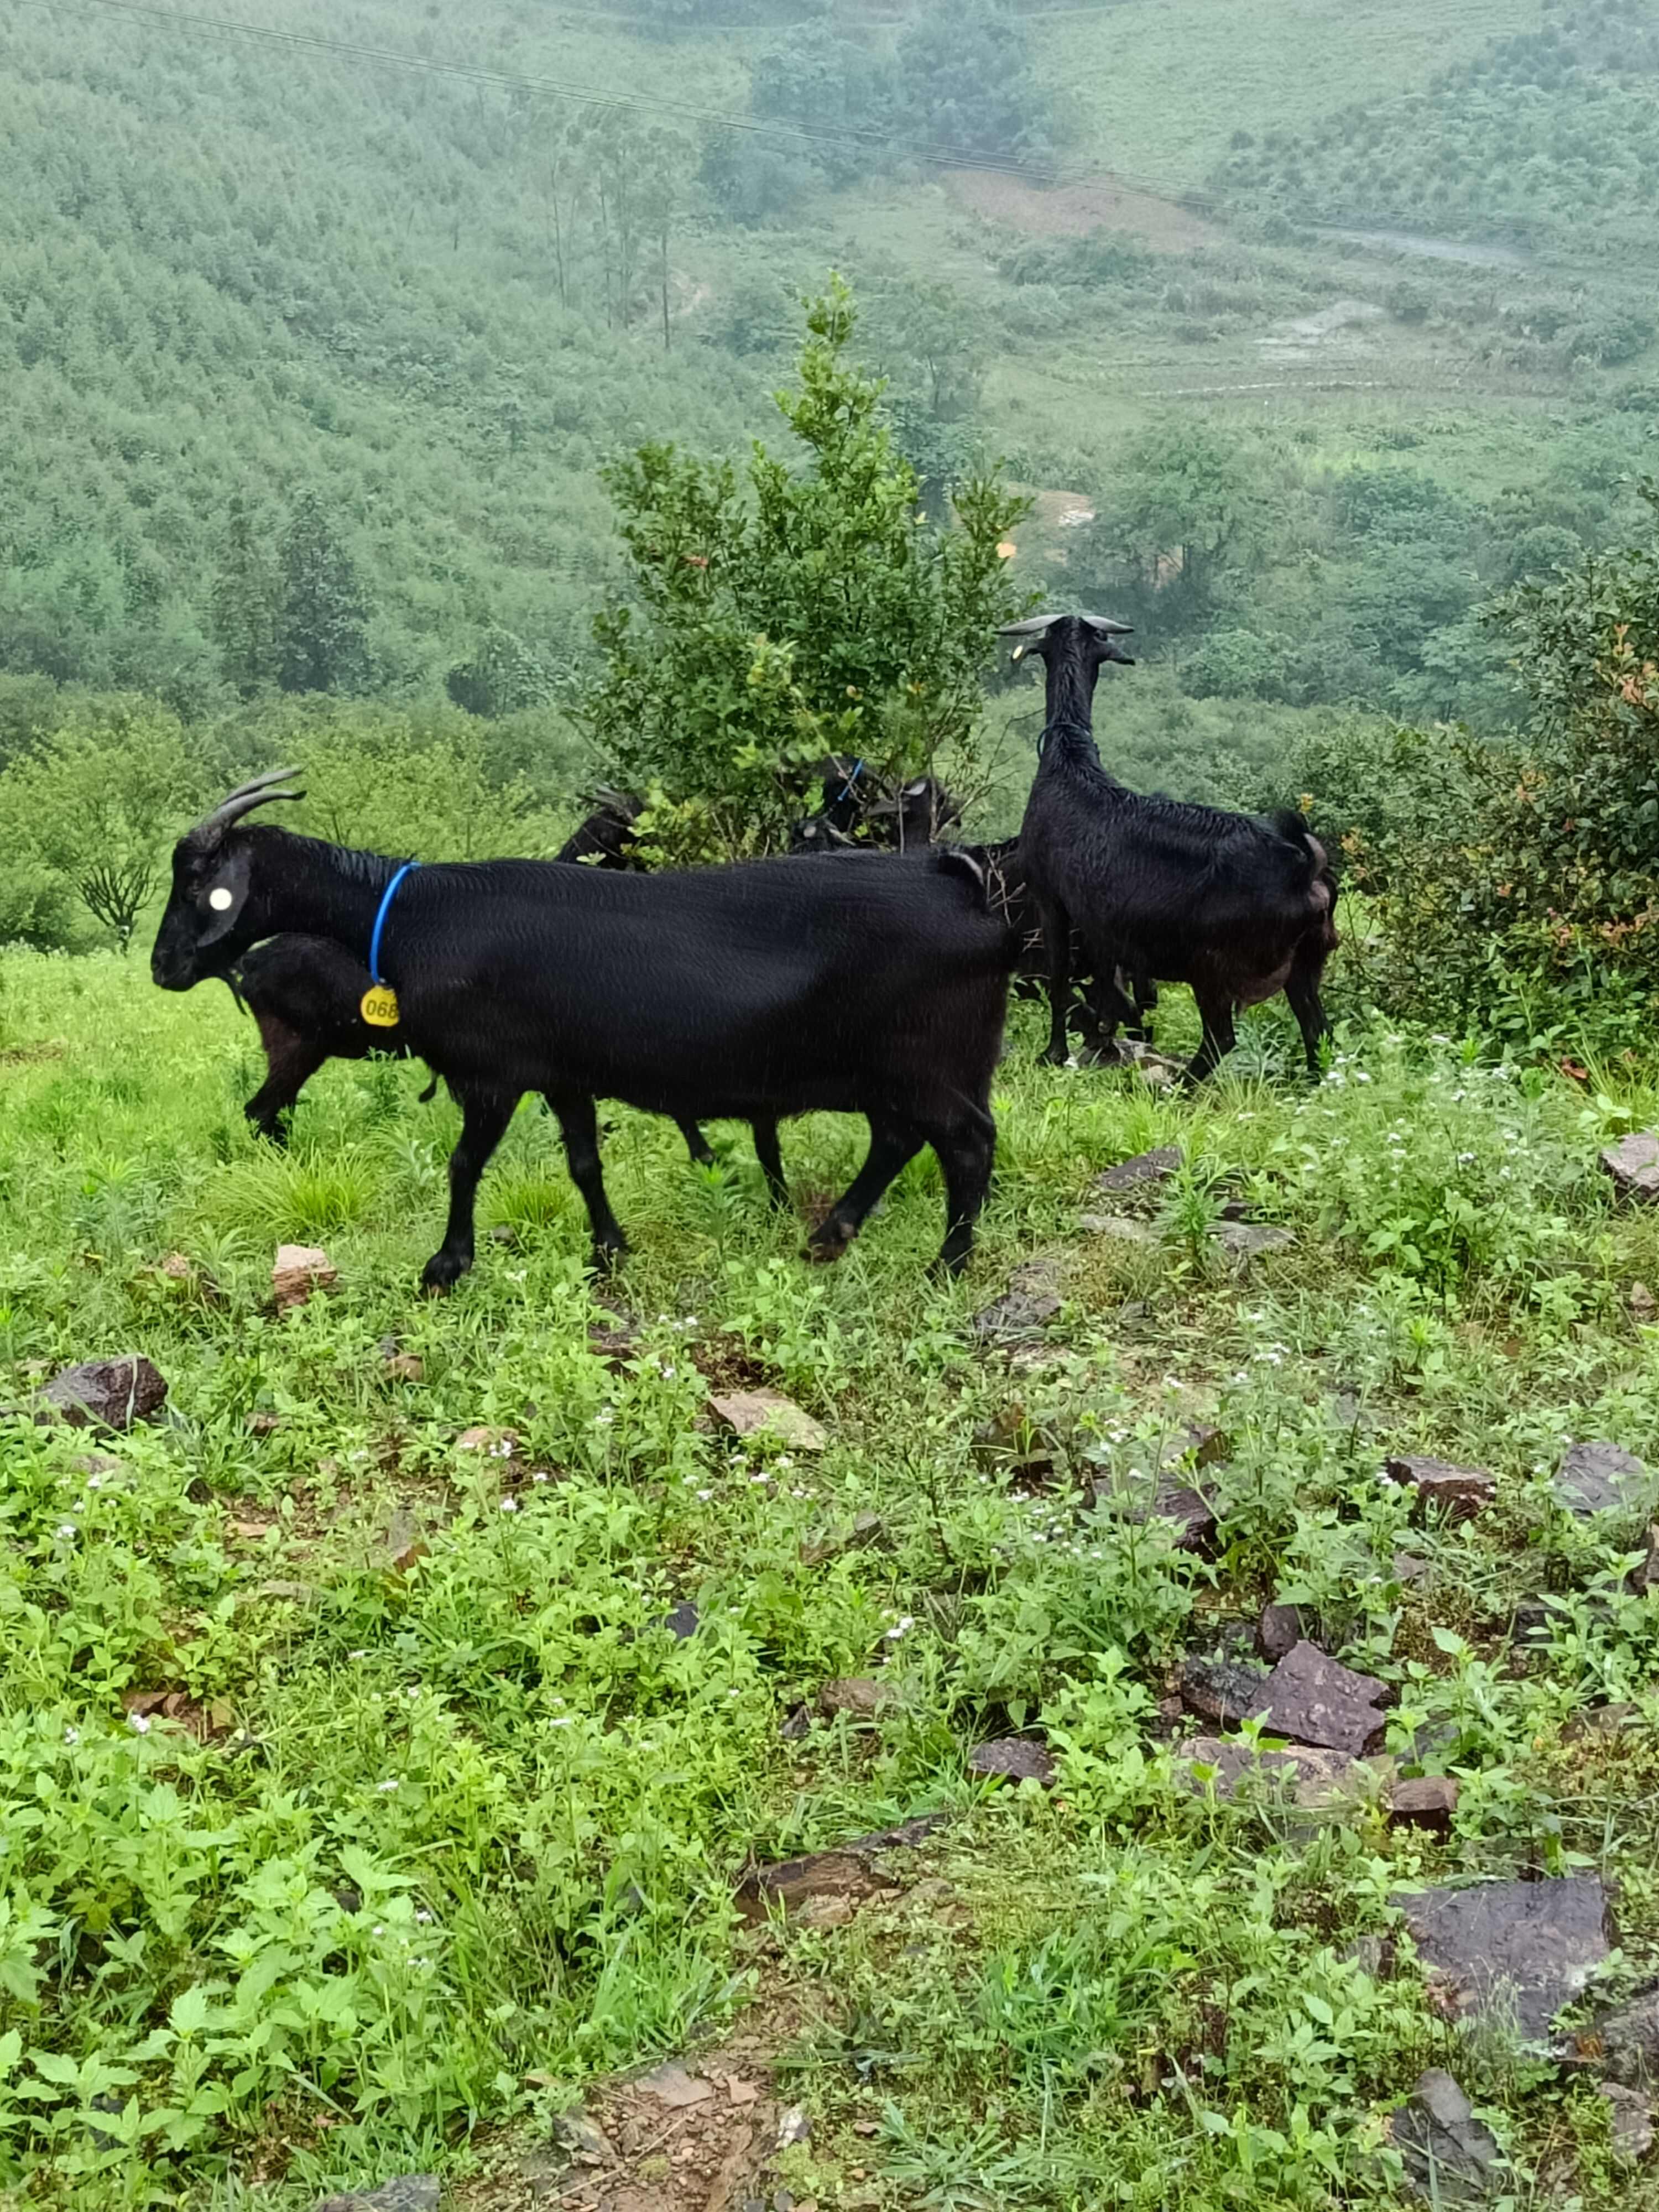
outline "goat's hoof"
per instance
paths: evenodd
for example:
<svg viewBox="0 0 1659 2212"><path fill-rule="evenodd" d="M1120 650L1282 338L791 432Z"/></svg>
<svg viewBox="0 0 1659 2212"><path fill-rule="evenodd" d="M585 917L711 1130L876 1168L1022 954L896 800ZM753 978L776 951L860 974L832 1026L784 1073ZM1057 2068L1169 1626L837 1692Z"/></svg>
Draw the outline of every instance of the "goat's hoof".
<svg viewBox="0 0 1659 2212"><path fill-rule="evenodd" d="M855 1232L850 1226L830 1217L812 1233L805 1247L804 1256L815 1264L831 1264L840 1260L854 1238Z"/></svg>
<svg viewBox="0 0 1659 2212"><path fill-rule="evenodd" d="M594 1272L603 1275L612 1272L628 1257L629 1248L625 1238L619 1237L613 1241L595 1241L592 1248L591 1261Z"/></svg>
<svg viewBox="0 0 1659 2212"><path fill-rule="evenodd" d="M441 1250L431 1257L423 1269L421 1280L423 1291L433 1294L447 1292L472 1266L471 1257L458 1255Z"/></svg>
<svg viewBox="0 0 1659 2212"><path fill-rule="evenodd" d="M1039 1064L1053 1067L1062 1068L1073 1064L1068 1051L1050 1047L1045 1048L1039 1055Z"/></svg>

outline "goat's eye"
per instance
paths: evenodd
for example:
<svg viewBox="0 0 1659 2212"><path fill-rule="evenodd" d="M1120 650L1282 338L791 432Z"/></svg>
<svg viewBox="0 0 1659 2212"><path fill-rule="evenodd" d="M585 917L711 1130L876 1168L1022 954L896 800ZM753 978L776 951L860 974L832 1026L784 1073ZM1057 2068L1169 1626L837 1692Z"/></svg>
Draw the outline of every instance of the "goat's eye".
<svg viewBox="0 0 1659 2212"><path fill-rule="evenodd" d="M214 888L209 894L209 905L217 912L226 912L234 904L234 894L229 888L222 885Z"/></svg>

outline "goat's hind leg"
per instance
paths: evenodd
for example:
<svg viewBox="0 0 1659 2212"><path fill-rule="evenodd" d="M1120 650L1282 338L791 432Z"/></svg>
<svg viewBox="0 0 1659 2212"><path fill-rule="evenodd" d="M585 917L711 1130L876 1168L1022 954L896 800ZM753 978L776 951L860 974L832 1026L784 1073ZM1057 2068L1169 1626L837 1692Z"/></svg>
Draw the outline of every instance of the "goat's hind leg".
<svg viewBox="0 0 1659 2212"><path fill-rule="evenodd" d="M870 1119L871 1146L863 1165L853 1182L809 1237L807 1256L818 1261L837 1260L857 1233L873 1206L926 1140L921 1132L901 1121Z"/></svg>
<svg viewBox="0 0 1659 2212"><path fill-rule="evenodd" d="M628 1249L625 1236L611 1209L603 1180L594 1099L583 1094L544 1094L560 1125L569 1173L584 1200L588 1213L596 1266L604 1268L616 1262Z"/></svg>
<svg viewBox="0 0 1659 2212"><path fill-rule="evenodd" d="M1195 988L1194 993L1202 1024L1202 1036L1199 1049L1182 1077L1188 1085L1202 1082L1213 1073L1223 1058L1232 1050L1236 1042L1234 1001L1230 994Z"/></svg>
<svg viewBox="0 0 1659 2212"><path fill-rule="evenodd" d="M472 1267L474 1256L474 1213L477 1188L484 1169L508 1126L521 1093L463 1091L456 1092L464 1116L462 1133L449 1161L450 1207L444 1242L422 1270L422 1285L428 1290L446 1290Z"/></svg>
<svg viewBox="0 0 1659 2212"><path fill-rule="evenodd" d="M989 1112L979 1112L973 1122L945 1133L929 1131L929 1139L939 1160L946 1184L946 1236L930 1272L951 1276L962 1273L972 1251L976 1222L988 1194L994 1164L995 1127Z"/></svg>
<svg viewBox="0 0 1659 2212"><path fill-rule="evenodd" d="M779 1125L776 1118L761 1117L755 1120L751 1125L757 1157L765 1178L771 1201L786 1212L791 1210L793 1202L782 1164L779 1141Z"/></svg>
<svg viewBox="0 0 1659 2212"><path fill-rule="evenodd" d="M1316 1082L1322 1076L1322 1048L1333 1031L1323 1004L1320 988L1323 963L1322 958L1304 961L1299 955L1285 986L1285 996L1300 1028L1309 1075Z"/></svg>
<svg viewBox="0 0 1659 2212"><path fill-rule="evenodd" d="M689 1155L694 1164L706 1167L714 1164L715 1156L700 1125L696 1121L678 1121L676 1125L687 1147Z"/></svg>

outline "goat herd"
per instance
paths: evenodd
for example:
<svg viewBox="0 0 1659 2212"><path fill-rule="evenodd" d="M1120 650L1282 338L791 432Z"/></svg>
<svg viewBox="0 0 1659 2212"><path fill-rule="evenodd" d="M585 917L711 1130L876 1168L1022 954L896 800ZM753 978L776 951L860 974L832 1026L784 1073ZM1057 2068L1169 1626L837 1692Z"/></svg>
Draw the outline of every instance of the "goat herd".
<svg viewBox="0 0 1659 2212"><path fill-rule="evenodd" d="M930 779L875 805L897 851L842 850L860 815L860 763L838 765L797 848L831 855L815 867L791 856L679 872L641 873L627 866L630 808L614 801L586 823L556 860L416 866L245 822L271 800L298 798L278 770L241 787L179 841L151 967L157 985L182 991L210 976L226 980L258 1020L269 1074L246 1111L272 1138L306 1080L327 1059L392 1048L424 1060L462 1107L446 1236L422 1273L428 1288L448 1287L472 1264L477 1184L524 1093L538 1090L556 1117L602 1262L626 1249L601 1173L595 1101L611 1097L677 1121L695 1158L708 1159L703 1119L748 1120L771 1193L788 1203L776 1133L781 1118L816 1109L863 1114L871 1129L866 1160L809 1240L815 1257L836 1257L907 1162L930 1144L944 1170L947 1221L938 1266L953 1273L965 1264L991 1176L996 1133L989 1104L1011 974L1031 975L1037 931L1046 952L1052 1062L1065 1063L1072 1021L1108 1051L1119 1027L1142 1022L1159 980L1191 985L1204 1030L1188 1077L1200 1080L1232 1046L1235 1012L1285 991L1315 1069L1326 1024L1318 984L1334 939L1334 883L1322 848L1298 813L1250 817L1132 793L1103 769L1091 733L1092 696L1103 662L1126 662L1123 625L1091 615L1036 617L1004 631L1046 662L1046 713L1037 770L1018 840L988 848L938 842L956 810Z"/></svg>

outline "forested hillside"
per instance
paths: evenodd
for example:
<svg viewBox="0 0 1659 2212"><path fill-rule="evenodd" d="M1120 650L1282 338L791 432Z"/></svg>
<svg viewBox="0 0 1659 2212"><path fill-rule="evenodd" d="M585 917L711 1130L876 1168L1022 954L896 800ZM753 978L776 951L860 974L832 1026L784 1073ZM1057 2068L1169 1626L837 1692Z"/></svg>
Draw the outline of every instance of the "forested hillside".
<svg viewBox="0 0 1659 2212"><path fill-rule="evenodd" d="M1659 417L1643 191L1659 128L1655 19L1642 0L1515 9L1255 1L1234 49L1205 36L1193 5L1013 12L990 1L888 9L676 4L615 13L487 0L461 16L385 0L271 0L238 16L270 38L123 9L0 7L0 349L10 404L0 525L0 668L15 678L0 742L13 746L56 713L37 681L150 695L189 722L217 724L284 691L532 719L495 745L501 770L576 763L564 704L593 611L624 589L601 464L647 438L720 455L771 433L804 292L839 267L860 298L865 356L890 376L890 415L936 507L974 456L1000 454L1035 501L1016 569L1034 594L1088 596L1137 622L1147 667L1118 738L1127 769L1200 791L1252 791L1282 771L1316 709L1499 721L1513 702L1480 606L1490 593L1628 532ZM1376 93L1362 118L1345 95L1332 40ZM619 107L556 95L558 85L625 97Z"/></svg>

